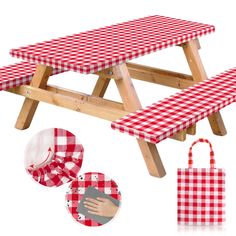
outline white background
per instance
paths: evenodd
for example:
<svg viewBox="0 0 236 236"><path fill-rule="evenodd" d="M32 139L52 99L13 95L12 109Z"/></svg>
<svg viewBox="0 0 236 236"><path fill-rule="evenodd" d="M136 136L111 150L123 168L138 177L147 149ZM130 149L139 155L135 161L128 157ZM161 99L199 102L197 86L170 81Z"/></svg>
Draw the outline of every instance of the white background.
<svg viewBox="0 0 236 236"><path fill-rule="evenodd" d="M199 122L196 136L189 136L185 142L179 142L168 139L157 145L167 172L166 177L159 179L149 176L137 144L134 138L112 130L109 122L72 111L41 103L30 128L24 131L15 130L14 124L23 101L22 97L5 92L0 92L0 136L1 157L0 180L0 235L71 235L96 236L141 235L234 235L236 231L235 225L236 213L236 173L235 168L236 120L235 104L223 109L222 113L228 132L227 136L222 137L214 136L206 120ZM187 0L177 1L164 0L108 1L102 0L98 1L84 0L51 1L47 0L35 1L1 0L0 5L0 66L6 65L19 60L9 57L9 49L45 40L136 18L156 14L169 16L216 25L216 33L205 36L200 39L202 47L201 54L207 73L211 76L231 67L236 66L235 1L226 0L222 1L191 1ZM59 127L67 129L76 134L86 149L81 173L96 171L102 172L111 177L117 182L122 192L123 200L121 209L115 220L104 226L96 228L90 228L76 223L68 213L64 203L64 199L67 186L56 188L45 188L38 185L27 175L24 169L24 148L32 136L44 128ZM214 145L217 166L225 168L227 173L226 186L227 221L223 228L199 228L191 229L178 228L176 220L176 167L187 167L187 151L192 142L199 137L208 138ZM141 58L135 61L145 64L189 73L188 67L180 47L166 49ZM97 78L92 75L87 76L71 72L64 75L59 75L51 79L50 83L65 86L85 92L90 94ZM147 105L171 94L177 90L156 85L134 81L137 92L143 105ZM196 166L207 167L209 162L208 149L203 145L194 149L194 157ZM112 82L105 97L119 100L119 95Z"/></svg>

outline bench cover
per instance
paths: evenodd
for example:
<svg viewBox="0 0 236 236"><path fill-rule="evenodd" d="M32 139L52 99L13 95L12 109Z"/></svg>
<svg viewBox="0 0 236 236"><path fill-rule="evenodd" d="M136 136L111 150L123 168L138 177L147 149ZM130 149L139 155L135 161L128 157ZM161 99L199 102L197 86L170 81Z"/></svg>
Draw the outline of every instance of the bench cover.
<svg viewBox="0 0 236 236"><path fill-rule="evenodd" d="M36 68L36 67L35 63L22 62L10 65L0 68L0 91L5 90L22 85L29 84L35 72ZM58 74L64 71L65 70L59 69L53 69L53 73L52 75Z"/></svg>
<svg viewBox="0 0 236 236"><path fill-rule="evenodd" d="M210 79L208 79L193 86L183 90L170 97L164 99L145 108L129 114L111 123L111 127L116 130L136 137L152 143L157 143L190 126L202 119L230 104L236 100L236 68L233 68Z"/></svg>

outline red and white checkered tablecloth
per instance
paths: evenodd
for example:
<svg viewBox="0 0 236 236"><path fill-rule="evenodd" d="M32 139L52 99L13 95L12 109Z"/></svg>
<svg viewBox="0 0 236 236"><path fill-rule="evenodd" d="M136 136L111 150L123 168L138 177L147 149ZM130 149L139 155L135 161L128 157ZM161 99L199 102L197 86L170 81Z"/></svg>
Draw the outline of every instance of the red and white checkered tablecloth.
<svg viewBox="0 0 236 236"><path fill-rule="evenodd" d="M142 18L93 30L43 42L11 50L10 54L15 57L30 61L36 63L40 63L51 66L75 71L87 74L96 72L125 62L152 52L183 43L203 35L214 32L215 28L211 25L199 23L162 16L155 15Z"/></svg>
<svg viewBox="0 0 236 236"><path fill-rule="evenodd" d="M129 114L111 123L112 128L152 143L157 143L166 138L170 137L177 132L186 128L187 128L193 124L226 106L236 101L236 68L233 68L212 78L199 83L176 94L151 105L145 108Z"/></svg>
<svg viewBox="0 0 236 236"><path fill-rule="evenodd" d="M66 194L66 205L69 211L72 215L74 219L80 223L85 225L88 226L100 226L101 224L81 214L77 211L79 204L82 199L85 192L87 188L91 186L104 193L120 201L121 201L121 194L117 185L115 181L101 173L95 172L89 172L82 175L81 175L76 179L72 181Z"/></svg>
<svg viewBox="0 0 236 236"><path fill-rule="evenodd" d="M76 178L79 171L82 165L84 149L81 143L80 144L75 135L68 131L63 129L55 128L54 131L54 150L53 157L51 161L39 167L35 167L34 165L30 165L27 169L28 173L32 176L34 180L38 182L42 185L49 187L57 187L71 181Z"/></svg>
<svg viewBox="0 0 236 236"><path fill-rule="evenodd" d="M29 84L35 72L36 68L36 67L35 63L22 62L10 65L0 68L0 91L26 84ZM54 68L53 71L52 75L58 74L64 72L64 70L59 68Z"/></svg>

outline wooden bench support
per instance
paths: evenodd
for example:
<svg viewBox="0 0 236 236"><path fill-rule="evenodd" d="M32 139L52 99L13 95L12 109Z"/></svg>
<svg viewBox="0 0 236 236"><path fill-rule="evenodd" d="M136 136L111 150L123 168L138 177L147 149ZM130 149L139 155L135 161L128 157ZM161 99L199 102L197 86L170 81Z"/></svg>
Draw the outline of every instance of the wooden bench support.
<svg viewBox="0 0 236 236"><path fill-rule="evenodd" d="M124 64L113 67L113 72L116 79L115 80L118 89L124 105L125 110L129 112L131 112L136 111L136 110L141 108L141 104L134 88L126 64ZM155 144L148 143L142 140L138 140L138 143L141 150L148 169L150 175L157 177L162 177L166 174L159 155L157 150Z"/></svg>
<svg viewBox="0 0 236 236"><path fill-rule="evenodd" d="M207 76L198 51L199 47L199 42L198 44L196 40L192 40L182 45L188 63L193 76L194 81L199 82L204 80L207 79ZM226 135L227 132L222 118L220 112L216 112L215 114L211 115L208 119L210 123L211 128L214 134L219 135L221 136Z"/></svg>
<svg viewBox="0 0 236 236"><path fill-rule="evenodd" d="M128 67L130 74L131 78L144 81L162 85L174 88L181 89L187 88L193 85L194 84L192 76L185 74L157 68L150 67L148 66L140 65L132 63L128 63Z"/></svg>
<svg viewBox="0 0 236 236"><path fill-rule="evenodd" d="M37 102L42 101L54 105L70 109L107 120L112 121L121 117L129 113L123 109L123 105L120 103L107 100L97 97L80 93L74 91L62 89L58 87L51 86L47 86L46 89L42 89L33 87L32 86L22 85L22 86L15 88L10 89L7 91L27 97L27 99Z"/></svg>
<svg viewBox="0 0 236 236"><path fill-rule="evenodd" d="M67 89L58 87L59 86L52 86L48 85L46 88L46 90L51 92L63 95L65 95L71 98L77 99L82 101L89 102L95 105L98 105L110 107L116 109L120 109L118 110L124 111L124 107L122 103L105 99L101 99L101 97L93 96L95 95L90 95L83 93Z"/></svg>
<svg viewBox="0 0 236 236"><path fill-rule="evenodd" d="M161 69L143 65L132 63L127 63L127 65L131 78L148 82L157 84L174 88L181 89L187 88L194 85L195 83L192 76L190 75L185 74L177 72L166 70ZM111 73L111 69L110 68L96 73L98 75L108 78L114 78L114 74Z"/></svg>
<svg viewBox="0 0 236 236"><path fill-rule="evenodd" d="M30 98L26 98L24 102L17 120L15 126L15 128L20 129L20 130L27 129L30 125L36 110L39 102L31 99ZM49 76L52 74L52 67L50 67L42 65L38 65L36 69L36 71L30 84L32 87L39 88L44 88L46 87Z"/></svg>

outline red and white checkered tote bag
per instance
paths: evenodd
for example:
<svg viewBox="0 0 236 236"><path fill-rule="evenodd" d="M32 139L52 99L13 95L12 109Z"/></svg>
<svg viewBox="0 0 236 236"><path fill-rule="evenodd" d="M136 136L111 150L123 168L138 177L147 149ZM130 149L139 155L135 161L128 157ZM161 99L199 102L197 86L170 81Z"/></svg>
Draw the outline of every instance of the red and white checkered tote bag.
<svg viewBox="0 0 236 236"><path fill-rule="evenodd" d="M225 220L225 210L224 212L225 204L224 202L225 198L225 173L223 169L215 168L215 161L214 154L211 143L206 139L199 139L194 142L190 148L189 153L188 168L178 168L178 188L177 186L178 198L177 212L178 218L178 224L185 225L218 225L222 224ZM210 148L210 168L192 168L193 163L192 154L192 148L195 144L200 142L204 142L209 144Z"/></svg>

